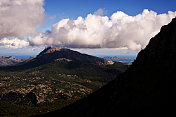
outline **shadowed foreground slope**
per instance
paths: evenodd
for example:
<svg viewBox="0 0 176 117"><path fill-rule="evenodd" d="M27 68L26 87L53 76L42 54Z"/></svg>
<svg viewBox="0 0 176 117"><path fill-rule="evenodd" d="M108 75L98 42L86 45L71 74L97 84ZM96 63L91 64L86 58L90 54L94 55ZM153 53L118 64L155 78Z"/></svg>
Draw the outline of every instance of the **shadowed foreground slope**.
<svg viewBox="0 0 176 117"><path fill-rule="evenodd" d="M166 26L162 26L160 33L150 40L150 41L146 48L139 53L136 59L131 67L123 74L107 85L82 100L78 101L75 103L61 110L49 113L44 116L62 116L66 117L69 116L74 117L72 116L79 117L92 117L90 116L100 117L104 116L107 117L111 117L120 115L121 116L130 116L133 114L143 116L152 116L156 115L158 116L163 115L174 116L175 112L175 102L176 86L175 82L176 74L176 19L173 19L171 23Z"/></svg>

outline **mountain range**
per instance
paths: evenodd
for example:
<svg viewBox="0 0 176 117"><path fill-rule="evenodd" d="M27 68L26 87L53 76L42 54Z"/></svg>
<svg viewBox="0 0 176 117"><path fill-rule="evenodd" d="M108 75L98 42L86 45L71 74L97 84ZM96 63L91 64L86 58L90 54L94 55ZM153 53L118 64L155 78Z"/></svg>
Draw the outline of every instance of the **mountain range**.
<svg viewBox="0 0 176 117"><path fill-rule="evenodd" d="M107 60L119 62L129 65L131 65L135 58L134 56L123 57L111 56L103 56L105 57L101 57Z"/></svg>
<svg viewBox="0 0 176 117"><path fill-rule="evenodd" d="M17 64L23 61L23 59L19 59L11 56L4 56L0 55L0 66L4 66L13 65Z"/></svg>
<svg viewBox="0 0 176 117"><path fill-rule="evenodd" d="M85 63L89 64L89 63L93 64L104 65L111 65L115 62L112 61L97 57L85 54L65 48L59 48L49 47L45 49L35 57L33 58L28 59L23 62L22 62L16 66L12 67L13 66L3 68L3 69L12 70L21 70L33 68L46 64L56 61L66 61L72 64L78 65ZM70 66L74 67L72 65Z"/></svg>
<svg viewBox="0 0 176 117"><path fill-rule="evenodd" d="M174 18L171 23L167 25L162 27L160 31L156 36L152 38L146 48L140 51L136 59L130 67L126 72L120 75L115 79L97 91L91 94L87 97L74 103L69 106L58 111L51 112L47 114L40 116L60 116L66 117L70 116L75 117L89 117L93 116L98 117L111 117L134 116L132 115L144 117L153 116L168 116L172 117L176 116L175 112L176 96L175 92L176 88L175 81L176 76L175 71L176 73L176 18Z"/></svg>
<svg viewBox="0 0 176 117"><path fill-rule="evenodd" d="M47 48L40 53L36 58L39 58L43 60L44 63L46 61L48 64L48 61L52 61L53 59L60 60L63 58L65 58L69 61L75 61L85 63L94 63L106 65L110 64L114 64L113 63L112 61L107 61L109 60L104 59L89 55L85 54L83 54L79 53L79 52L64 48L55 48L49 47Z"/></svg>

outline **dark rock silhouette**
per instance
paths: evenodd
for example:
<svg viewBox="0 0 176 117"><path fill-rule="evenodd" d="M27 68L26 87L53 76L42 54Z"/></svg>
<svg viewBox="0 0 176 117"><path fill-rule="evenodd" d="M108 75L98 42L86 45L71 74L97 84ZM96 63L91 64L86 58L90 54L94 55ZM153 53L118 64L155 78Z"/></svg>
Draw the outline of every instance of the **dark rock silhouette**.
<svg viewBox="0 0 176 117"><path fill-rule="evenodd" d="M151 39L149 43L144 50L141 50L130 68L124 73L104 87L85 98L61 110L52 112L41 116L61 116L65 117L69 116L74 117L93 117L91 116L100 117L107 117L130 116L134 115L143 117L144 116L175 116L176 110L175 106L176 102L176 70L176 19L173 19L172 22L167 25L162 27L160 32L155 37Z"/></svg>

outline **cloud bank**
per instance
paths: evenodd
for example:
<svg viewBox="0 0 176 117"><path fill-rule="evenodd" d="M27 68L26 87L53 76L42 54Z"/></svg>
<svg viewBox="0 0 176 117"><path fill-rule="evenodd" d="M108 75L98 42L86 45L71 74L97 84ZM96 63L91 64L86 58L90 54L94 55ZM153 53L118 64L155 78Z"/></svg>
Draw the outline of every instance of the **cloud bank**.
<svg viewBox="0 0 176 117"><path fill-rule="evenodd" d="M45 15L43 6L44 2L43 0L0 0L0 39L2 39L6 37L13 37L24 38L25 35L34 34L36 34L37 33L36 28L40 26L43 22Z"/></svg>
<svg viewBox="0 0 176 117"><path fill-rule="evenodd" d="M0 47L7 48L15 48L13 49L17 48L21 48L25 47L29 45L29 42L25 41L26 40L21 40L17 38L12 39L4 38L0 40Z"/></svg>
<svg viewBox="0 0 176 117"><path fill-rule="evenodd" d="M38 35L34 37L29 37L28 39L31 45L51 45L64 47L79 48L120 48L124 47L128 49L134 50L138 50L145 47L148 43L150 38L156 35L159 31L161 27L162 26L167 24L176 16L176 12L169 11L167 14L157 14L156 12L145 9L142 13L135 16L130 16L121 11L118 11L110 16L111 17L105 16L101 16L103 13L102 9L99 10L93 14L88 14L86 18L79 17L75 20L68 19L64 19L60 21L52 26L52 30Z"/></svg>

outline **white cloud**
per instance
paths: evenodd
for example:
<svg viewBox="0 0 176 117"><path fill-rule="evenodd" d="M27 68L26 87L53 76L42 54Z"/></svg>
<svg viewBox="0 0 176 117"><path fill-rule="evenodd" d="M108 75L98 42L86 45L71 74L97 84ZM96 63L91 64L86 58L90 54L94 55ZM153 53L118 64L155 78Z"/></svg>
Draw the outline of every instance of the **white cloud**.
<svg viewBox="0 0 176 117"><path fill-rule="evenodd" d="M7 37L13 37L24 38L25 35L34 34L36 34L36 28L39 27L42 23L45 16L43 7L44 1L42 0L0 0L0 39Z"/></svg>
<svg viewBox="0 0 176 117"><path fill-rule="evenodd" d="M112 17L104 16L99 16L101 15L100 11L97 11L98 14L88 14L86 18L79 17L75 20L68 19L64 19L53 25L51 32L48 31L35 37L29 37L29 42L33 45L48 45L63 46L77 48L118 48L125 47L132 50L138 50L145 47L149 41L149 39L158 33L161 27L162 26L167 24L176 16L176 12L169 11L168 14L157 14L156 12L145 9L142 13L135 16L130 16L121 11L118 11L110 16Z"/></svg>
<svg viewBox="0 0 176 117"><path fill-rule="evenodd" d="M21 40L17 38L10 39L6 38L4 38L0 40L0 47L7 48L20 48L27 47L29 44L30 43L24 40Z"/></svg>

